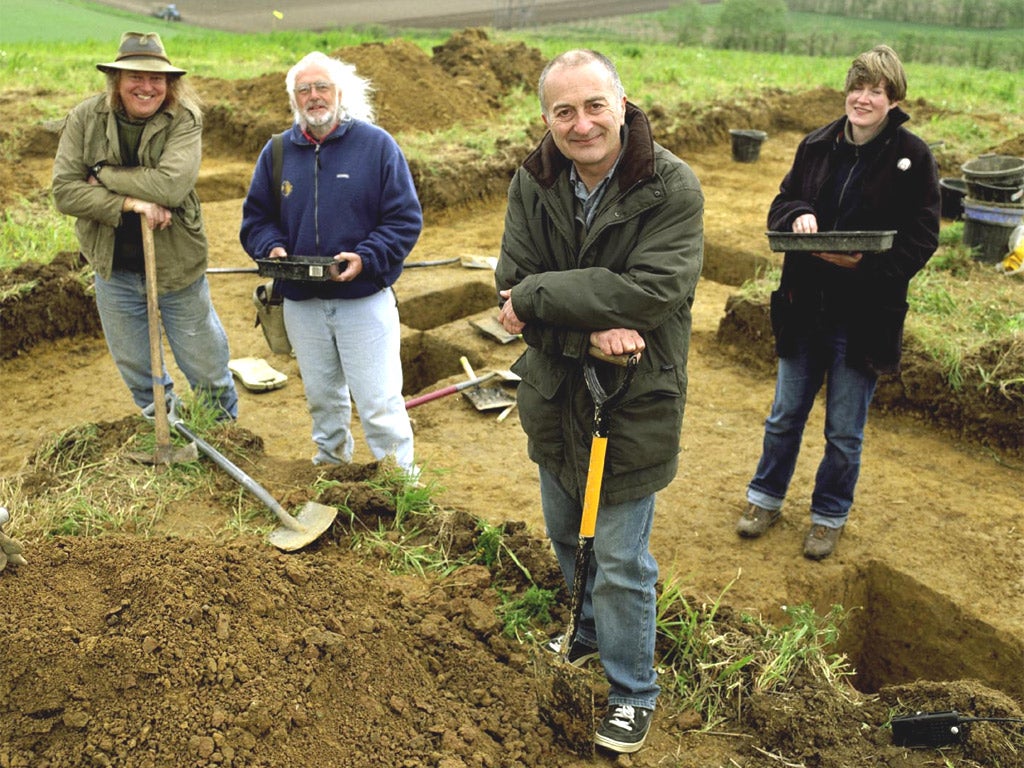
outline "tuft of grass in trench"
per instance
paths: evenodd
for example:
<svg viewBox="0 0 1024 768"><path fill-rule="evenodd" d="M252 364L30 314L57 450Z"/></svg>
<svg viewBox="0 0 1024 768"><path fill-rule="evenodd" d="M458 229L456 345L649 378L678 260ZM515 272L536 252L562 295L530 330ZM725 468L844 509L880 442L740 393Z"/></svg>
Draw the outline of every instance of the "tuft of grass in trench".
<svg viewBox="0 0 1024 768"><path fill-rule="evenodd" d="M799 675L809 676L845 697L852 693L848 678L855 674L845 655L834 652L846 614L841 606L834 604L826 615L820 617L809 604L782 607L790 622L778 628L750 615L731 616L725 609L723 599L735 580L726 586L713 601L699 603L685 594L678 580L671 576L665 582L658 600L657 623L662 677L671 681L671 692L682 708L695 710L701 715L704 731L728 720L741 720L746 700L753 694L788 689Z"/></svg>

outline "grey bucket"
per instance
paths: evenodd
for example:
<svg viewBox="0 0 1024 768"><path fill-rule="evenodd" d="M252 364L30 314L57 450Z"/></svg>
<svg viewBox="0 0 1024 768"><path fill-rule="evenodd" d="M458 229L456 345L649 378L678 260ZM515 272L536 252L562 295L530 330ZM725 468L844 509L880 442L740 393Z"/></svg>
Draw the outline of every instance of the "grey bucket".
<svg viewBox="0 0 1024 768"><path fill-rule="evenodd" d="M977 157L962 164L961 168L964 177L969 184L973 182L998 187L1020 187L1024 182L1024 158L1007 155L987 154Z"/></svg>
<svg viewBox="0 0 1024 768"><path fill-rule="evenodd" d="M1024 221L1024 207L1008 207L987 205L966 197L964 201L964 217L963 240L964 244L977 250L976 259L984 263L997 263L1005 257L1009 250L1009 238L1014 229Z"/></svg>
<svg viewBox="0 0 1024 768"><path fill-rule="evenodd" d="M764 131L749 129L730 129L730 133L732 141L732 156L734 161L750 163L755 162L759 159L760 147L768 136Z"/></svg>

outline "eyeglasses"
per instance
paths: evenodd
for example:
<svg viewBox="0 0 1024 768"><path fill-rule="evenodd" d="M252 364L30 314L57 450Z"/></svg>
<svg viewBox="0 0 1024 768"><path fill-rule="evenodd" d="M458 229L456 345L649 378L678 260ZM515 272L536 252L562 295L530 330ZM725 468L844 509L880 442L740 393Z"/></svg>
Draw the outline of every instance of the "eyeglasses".
<svg viewBox="0 0 1024 768"><path fill-rule="evenodd" d="M294 91L297 95L304 96L308 96L311 92L315 91L322 94L330 93L335 87L332 83L322 81L318 81L312 84L306 83L300 84L295 86Z"/></svg>

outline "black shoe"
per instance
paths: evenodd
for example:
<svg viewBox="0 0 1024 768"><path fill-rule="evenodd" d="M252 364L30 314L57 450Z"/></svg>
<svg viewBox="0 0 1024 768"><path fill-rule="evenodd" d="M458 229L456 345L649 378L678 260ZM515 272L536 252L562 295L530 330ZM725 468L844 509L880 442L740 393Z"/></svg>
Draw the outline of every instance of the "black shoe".
<svg viewBox="0 0 1024 768"><path fill-rule="evenodd" d="M653 710L620 704L610 706L608 712L601 722L595 735L595 744L619 753L632 753L641 749L649 731Z"/></svg>
<svg viewBox="0 0 1024 768"><path fill-rule="evenodd" d="M567 657L568 662L574 666L579 667L584 667L590 660L599 658L599 653L598 649L583 642L577 639L573 643L569 650ZM561 635L549 641L545 646L550 651L556 654L560 654L564 635Z"/></svg>

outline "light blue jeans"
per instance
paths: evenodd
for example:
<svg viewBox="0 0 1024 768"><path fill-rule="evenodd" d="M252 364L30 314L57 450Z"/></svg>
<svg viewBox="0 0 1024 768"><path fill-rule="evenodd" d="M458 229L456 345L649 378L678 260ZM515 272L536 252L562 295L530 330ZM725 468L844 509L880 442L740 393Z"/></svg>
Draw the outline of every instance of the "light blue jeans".
<svg viewBox="0 0 1024 768"><path fill-rule="evenodd" d="M653 710L660 690L654 665L656 630L658 566L648 547L654 516L655 498L653 494L640 499L614 505L601 504L598 509L589 574L577 635L577 639L597 648L610 687L608 701L610 705L626 704ZM564 489L553 473L540 468L541 499L546 528L568 589L572 588L582 508L582 503Z"/></svg>
<svg viewBox="0 0 1024 768"><path fill-rule="evenodd" d="M211 301L208 284L205 275L188 287L159 296L158 302L163 330L175 360L195 393L209 397L210 401L219 405L226 418L236 419L238 410L238 396L228 364L229 352L227 336ZM115 269L108 281L95 274L96 302L109 351L136 404L144 409L153 403L153 379L150 353L146 287L143 274ZM173 393L173 383L164 366L162 373L162 381L167 394Z"/></svg>
<svg viewBox="0 0 1024 768"><path fill-rule="evenodd" d="M805 426L816 396L827 378L825 398L824 454L818 467L811 502L811 522L833 528L841 527L847 520L860 470L864 430L877 381L877 375L849 366L846 361L847 336L843 328L821 330L815 339L804 337L795 356L779 359L774 402L765 424L762 454L753 478L747 488L747 501L772 511L781 508L794 472Z"/></svg>
<svg viewBox="0 0 1024 768"><path fill-rule="evenodd" d="M368 446L376 460L394 454L397 466L409 473L414 473L413 432L402 394L403 380L400 352L400 328L396 297L389 287L365 298L284 300L284 316L288 336L296 355L312 421L312 439L318 450L313 462L327 464L352 461L354 440L351 430L352 405L354 401Z"/></svg>

